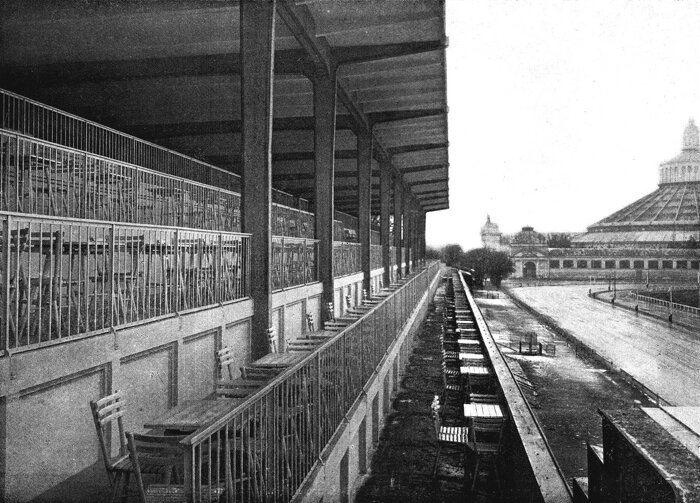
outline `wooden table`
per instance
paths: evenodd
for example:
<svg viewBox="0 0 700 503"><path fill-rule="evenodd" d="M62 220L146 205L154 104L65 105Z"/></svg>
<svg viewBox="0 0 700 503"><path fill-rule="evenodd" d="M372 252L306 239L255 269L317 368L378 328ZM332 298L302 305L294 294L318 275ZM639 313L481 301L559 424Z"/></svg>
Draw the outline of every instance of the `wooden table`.
<svg viewBox="0 0 700 503"><path fill-rule="evenodd" d="M504 418L503 410L500 405L496 404L480 403L466 403L464 406L464 416L467 418Z"/></svg>
<svg viewBox="0 0 700 503"><path fill-rule="evenodd" d="M208 424L220 416L229 411L245 399L231 399L203 400L188 401L177 405L144 425L145 428L152 429L162 429L184 431L194 431Z"/></svg>
<svg viewBox="0 0 700 503"><path fill-rule="evenodd" d="M459 359L466 362L470 363L475 362L473 363L484 362L486 357L481 353L469 353L459 352Z"/></svg>
<svg viewBox="0 0 700 503"><path fill-rule="evenodd" d="M488 366L473 364L469 364L460 366L460 373L463 375L472 375L487 376L491 374L491 370Z"/></svg>
<svg viewBox="0 0 700 503"><path fill-rule="evenodd" d="M293 365L306 357L308 353L300 352L286 352L282 353L269 353L261 358L249 364L254 367L283 368Z"/></svg>

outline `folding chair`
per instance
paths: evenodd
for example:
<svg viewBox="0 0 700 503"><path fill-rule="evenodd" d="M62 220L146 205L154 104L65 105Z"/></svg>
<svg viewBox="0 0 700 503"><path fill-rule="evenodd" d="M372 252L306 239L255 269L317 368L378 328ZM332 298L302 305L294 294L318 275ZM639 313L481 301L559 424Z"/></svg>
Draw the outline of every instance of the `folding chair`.
<svg viewBox="0 0 700 503"><path fill-rule="evenodd" d="M162 473L167 476L167 470L172 470L176 467L184 467L184 449L180 443L182 436L165 436L145 435L127 432L129 456L134 469L140 503L185 502L185 488L181 485L161 484L152 484L146 487L142 478L142 473L153 473L154 467L158 469L155 473ZM226 485L222 484L218 486L201 485L201 494L194 500L217 502L224 494Z"/></svg>
<svg viewBox="0 0 700 503"><path fill-rule="evenodd" d="M502 443L502 439L505 422L504 418L472 418L469 430L469 437L468 446L474 452L476 459L472 480L472 492L476 489L481 469L485 463L488 463L492 469L496 478L499 490L501 492L500 478L499 473L498 466Z"/></svg>
<svg viewBox="0 0 700 503"><path fill-rule="evenodd" d="M468 444L468 427L462 425L450 426L443 425L443 420L441 416L441 406L438 396L435 397L431 405L435 435L437 446L434 462L433 471L433 478L437 477L439 458L443 445L447 445L458 446L466 448Z"/></svg>
<svg viewBox="0 0 700 503"><path fill-rule="evenodd" d="M254 380L242 378L233 378L232 366L236 363L235 355L233 349L229 347L225 347L217 352L217 360L220 378L216 383L216 393L217 397L235 398L242 398L247 396L265 384L259 380Z"/></svg>

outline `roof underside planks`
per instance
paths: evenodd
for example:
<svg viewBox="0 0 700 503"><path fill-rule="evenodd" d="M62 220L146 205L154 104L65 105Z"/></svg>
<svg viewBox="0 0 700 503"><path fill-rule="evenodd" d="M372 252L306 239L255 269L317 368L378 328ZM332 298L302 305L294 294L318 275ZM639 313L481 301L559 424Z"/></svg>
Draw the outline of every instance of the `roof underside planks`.
<svg viewBox="0 0 700 503"><path fill-rule="evenodd" d="M240 169L239 7L236 2L158 0L125 8L115 3L56 2L24 2L13 0L4 3L0 15L0 86L189 155L194 155L234 172ZM373 185L379 184L378 170L390 167L423 210L432 211L449 207L449 172L445 56L445 21L443 0L372 0L345 2L325 0L279 0L275 34L275 59L273 157L274 186L303 197L313 198L313 92L307 74L320 57L337 68L339 95L337 110L336 162L338 201L341 210L356 214L356 177L349 176L356 168L356 133L363 124L374 134L375 158ZM373 191L373 212L378 211L378 190ZM293 173L300 175L294 181L287 177Z"/></svg>

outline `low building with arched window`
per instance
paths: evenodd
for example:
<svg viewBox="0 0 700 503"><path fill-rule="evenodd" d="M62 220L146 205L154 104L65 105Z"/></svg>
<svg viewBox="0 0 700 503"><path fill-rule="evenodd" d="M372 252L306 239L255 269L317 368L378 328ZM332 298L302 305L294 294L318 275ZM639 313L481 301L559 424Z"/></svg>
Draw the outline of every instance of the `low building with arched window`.
<svg viewBox="0 0 700 503"><path fill-rule="evenodd" d="M509 252L515 266L514 278L612 278L637 280L696 282L700 277L700 158L700 134L692 118L685 128L681 153L659 166L659 184L656 190L589 227L586 232L572 236L570 248L549 248L543 235L535 232L532 227L525 227L512 238Z"/></svg>

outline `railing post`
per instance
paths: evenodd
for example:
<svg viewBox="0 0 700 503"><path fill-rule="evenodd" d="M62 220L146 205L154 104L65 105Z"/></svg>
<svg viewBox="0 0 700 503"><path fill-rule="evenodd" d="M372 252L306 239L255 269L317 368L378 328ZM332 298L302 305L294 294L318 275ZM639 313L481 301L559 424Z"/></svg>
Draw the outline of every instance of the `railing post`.
<svg viewBox="0 0 700 503"><path fill-rule="evenodd" d="M179 314L180 308L180 263L179 265L180 260L179 253L180 255L179 242L179 230L176 229L174 232L174 266L173 270L174 278L173 282L174 288L175 297L174 302L174 312Z"/></svg>
<svg viewBox="0 0 700 503"><path fill-rule="evenodd" d="M188 445L184 454L184 470L183 477L185 502L190 503L194 502L194 489L193 491L194 483L194 454L193 456L194 445Z"/></svg>
<svg viewBox="0 0 700 503"><path fill-rule="evenodd" d="M115 247L116 243L115 234L115 224L111 224L109 228L109 252L106 256L110 262L105 269L109 271L108 286L110 295L109 299L110 327L114 327L117 323L115 321L115 312L114 308L115 300L115 292L114 283L115 269L114 265L116 252Z"/></svg>
<svg viewBox="0 0 700 503"><path fill-rule="evenodd" d="M223 292L225 287L222 283L224 277L223 270L223 247L224 241L222 233L218 233L218 244L215 256L214 278L213 276L215 297L214 301L219 302L223 302L224 298Z"/></svg>
<svg viewBox="0 0 700 503"><path fill-rule="evenodd" d="M315 356L316 370L316 385L314 391L315 396L314 401L316 405L315 410L316 411L315 418L315 426L316 430L314 435L316 439L315 446L316 444L316 457L319 457L323 448L321 445L322 440L321 417L321 381L322 377L321 366L321 354L320 352Z"/></svg>
<svg viewBox="0 0 700 503"><path fill-rule="evenodd" d="M281 278L280 284L281 288L286 288L287 286L286 257L286 247L285 238L286 237L282 236L281 241L281 251L280 255L281 265L280 269L281 273Z"/></svg>
<svg viewBox="0 0 700 503"><path fill-rule="evenodd" d="M303 281L304 285L308 284L310 278L308 277L310 272L309 262L308 255L308 240L304 238L302 242L303 250Z"/></svg>
<svg viewBox="0 0 700 503"><path fill-rule="evenodd" d="M2 221L2 234L3 238L2 245L2 251L0 252L3 276L3 283L0 287L0 314L2 319L3 329L3 337L2 335L0 350L9 350L10 344L10 324L9 322L10 308L9 302L10 298L9 292L10 288L10 236L9 229L11 228L10 223L11 218L9 215Z"/></svg>

